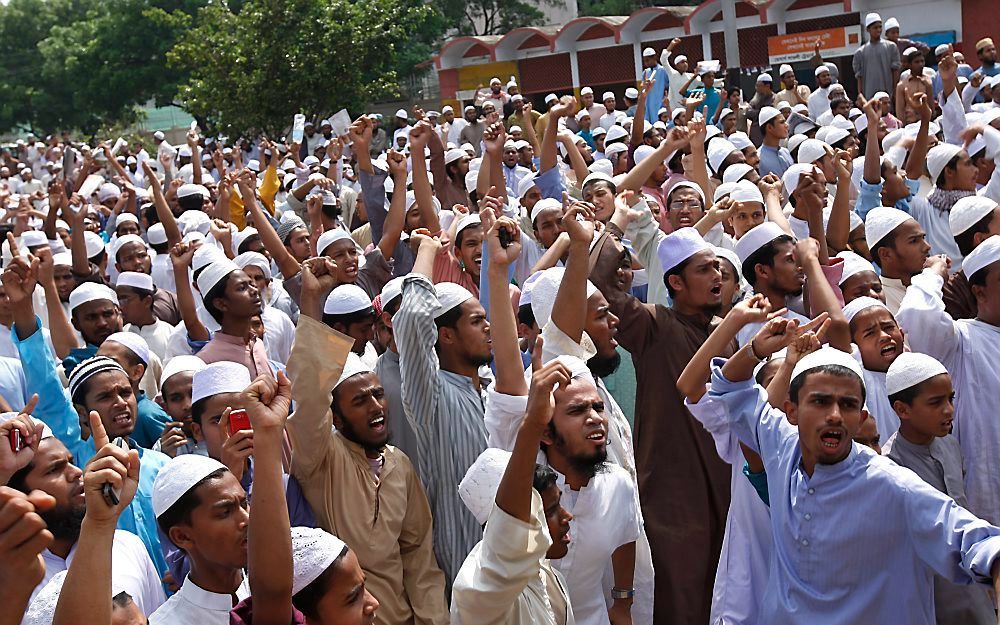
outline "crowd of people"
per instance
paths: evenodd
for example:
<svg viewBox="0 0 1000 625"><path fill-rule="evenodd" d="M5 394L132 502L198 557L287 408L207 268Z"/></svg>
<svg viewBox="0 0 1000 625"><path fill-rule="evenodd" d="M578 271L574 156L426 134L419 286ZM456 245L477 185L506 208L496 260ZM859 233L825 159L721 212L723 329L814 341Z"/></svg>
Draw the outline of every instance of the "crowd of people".
<svg viewBox="0 0 1000 625"><path fill-rule="evenodd" d="M331 119L305 124L301 140L207 138L194 126L176 147L158 131L149 143L79 143L67 135L22 141L2 151L0 199L4 205L0 336L0 623L186 624L434 625L927 624L996 624L1000 568L1000 433L991 407L1000 379L1000 73L992 39L976 42L977 68L947 45L934 49L900 37L899 21L869 14L853 66L860 93L847 95L834 65L816 60L814 85L799 84L789 65L758 76L752 98L723 85L719 62L672 56L675 46L643 50L644 78L619 101L612 92L546 97L544 113L498 77L461 111L400 110L388 129L377 114L362 115L338 137Z"/></svg>

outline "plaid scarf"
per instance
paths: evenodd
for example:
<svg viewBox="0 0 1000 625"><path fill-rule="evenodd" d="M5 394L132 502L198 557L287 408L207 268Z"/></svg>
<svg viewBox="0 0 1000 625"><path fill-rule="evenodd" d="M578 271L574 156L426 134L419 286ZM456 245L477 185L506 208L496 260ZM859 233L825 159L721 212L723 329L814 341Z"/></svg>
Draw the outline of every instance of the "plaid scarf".
<svg viewBox="0 0 1000 625"><path fill-rule="evenodd" d="M928 195L927 199L930 204L941 212L950 212L951 207L960 199L968 196L975 195L975 191L953 190L944 190L936 186L935 189Z"/></svg>

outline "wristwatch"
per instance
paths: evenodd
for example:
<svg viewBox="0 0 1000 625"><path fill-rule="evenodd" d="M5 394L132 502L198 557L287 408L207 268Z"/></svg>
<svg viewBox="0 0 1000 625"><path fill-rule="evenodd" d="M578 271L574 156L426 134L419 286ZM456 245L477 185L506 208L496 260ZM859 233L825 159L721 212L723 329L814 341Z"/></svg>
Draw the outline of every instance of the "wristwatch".
<svg viewBox="0 0 1000 625"><path fill-rule="evenodd" d="M616 587L612 588L611 593L612 598L616 600L623 599L630 599L634 598L635 593L635 589L621 589Z"/></svg>

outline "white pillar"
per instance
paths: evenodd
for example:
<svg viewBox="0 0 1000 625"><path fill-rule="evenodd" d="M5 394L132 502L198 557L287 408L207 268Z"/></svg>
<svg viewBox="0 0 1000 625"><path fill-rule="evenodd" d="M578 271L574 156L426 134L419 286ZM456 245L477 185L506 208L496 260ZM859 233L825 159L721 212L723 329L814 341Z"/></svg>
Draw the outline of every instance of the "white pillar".
<svg viewBox="0 0 1000 625"><path fill-rule="evenodd" d="M641 41L636 41L632 43L633 51L633 63L635 80L638 81L642 79L643 69L641 51Z"/></svg>
<svg viewBox="0 0 1000 625"><path fill-rule="evenodd" d="M725 64L727 68L740 68L740 60L738 42L738 35L736 23L736 9L735 4L737 0L722 0L722 9L725 43L725 53L726 55Z"/></svg>
<svg viewBox="0 0 1000 625"><path fill-rule="evenodd" d="M580 86L580 79L578 62L577 51L575 47L573 49L569 50L571 71L571 76L574 93Z"/></svg>

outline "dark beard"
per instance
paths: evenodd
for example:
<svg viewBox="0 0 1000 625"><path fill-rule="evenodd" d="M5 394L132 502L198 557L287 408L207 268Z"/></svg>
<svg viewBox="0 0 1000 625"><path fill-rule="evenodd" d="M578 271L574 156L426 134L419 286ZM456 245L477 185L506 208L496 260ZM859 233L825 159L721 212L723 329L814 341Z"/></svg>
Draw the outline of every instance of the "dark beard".
<svg viewBox="0 0 1000 625"><path fill-rule="evenodd" d="M703 307L703 312L710 318L718 316L722 309L722 303L716 305L712 305Z"/></svg>
<svg viewBox="0 0 1000 625"><path fill-rule="evenodd" d="M75 542L79 537L82 524L86 511L86 507L83 505L67 507L59 506L40 514L55 539L70 539Z"/></svg>
<svg viewBox="0 0 1000 625"><path fill-rule="evenodd" d="M588 481L598 474L607 471L607 448L606 446L592 456L588 457L580 456L572 456L567 453L565 438L560 434L550 422L549 427L550 433L553 439L553 446L559 449L565 459L569 463L572 470L586 477Z"/></svg>
<svg viewBox="0 0 1000 625"><path fill-rule="evenodd" d="M621 363L621 354L615 350L614 356L603 358L597 355L591 358L587 361L587 365L592 374L596 378L603 378L612 375L619 367Z"/></svg>

